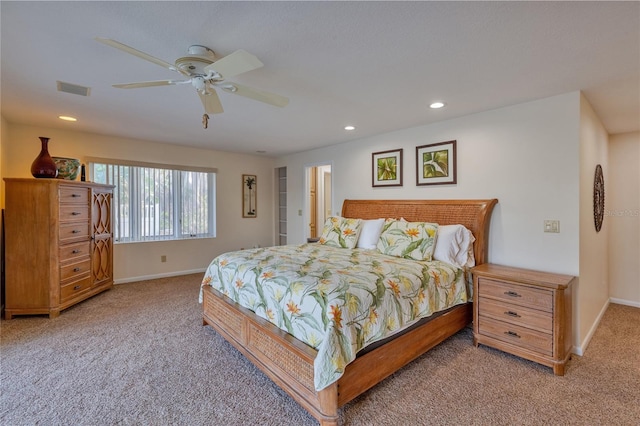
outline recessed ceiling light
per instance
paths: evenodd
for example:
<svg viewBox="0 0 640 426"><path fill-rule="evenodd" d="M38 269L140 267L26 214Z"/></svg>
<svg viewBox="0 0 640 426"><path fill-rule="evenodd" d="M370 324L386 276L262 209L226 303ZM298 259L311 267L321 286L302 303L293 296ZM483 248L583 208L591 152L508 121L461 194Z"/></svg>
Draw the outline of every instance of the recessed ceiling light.
<svg viewBox="0 0 640 426"><path fill-rule="evenodd" d="M349 125L347 126L345 126L344 129L348 131L350 131L355 130L355 126Z"/></svg>
<svg viewBox="0 0 640 426"><path fill-rule="evenodd" d="M435 109L443 108L446 104L444 102L438 101L430 104L430 108Z"/></svg>
<svg viewBox="0 0 640 426"><path fill-rule="evenodd" d="M68 116L59 116L58 118L65 121L75 122L78 120L74 117Z"/></svg>

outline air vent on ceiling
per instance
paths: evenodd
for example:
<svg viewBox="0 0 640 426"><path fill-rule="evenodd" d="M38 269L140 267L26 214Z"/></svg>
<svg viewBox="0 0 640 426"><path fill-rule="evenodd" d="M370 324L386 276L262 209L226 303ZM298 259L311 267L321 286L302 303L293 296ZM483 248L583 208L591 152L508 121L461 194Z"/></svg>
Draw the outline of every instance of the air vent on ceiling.
<svg viewBox="0 0 640 426"><path fill-rule="evenodd" d="M59 81L57 81L57 90L63 92L83 96L89 96L91 89L90 87L87 87L73 84Z"/></svg>

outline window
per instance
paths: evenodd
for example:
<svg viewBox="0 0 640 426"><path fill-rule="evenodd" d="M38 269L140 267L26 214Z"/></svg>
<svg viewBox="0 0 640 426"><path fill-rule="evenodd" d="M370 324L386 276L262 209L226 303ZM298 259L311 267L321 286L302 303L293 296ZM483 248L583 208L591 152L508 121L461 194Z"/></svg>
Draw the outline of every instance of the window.
<svg viewBox="0 0 640 426"><path fill-rule="evenodd" d="M90 172L94 182L116 185L112 207L114 212L114 241L119 242L133 242L215 237L215 169L192 168L112 160L92 159L90 163Z"/></svg>

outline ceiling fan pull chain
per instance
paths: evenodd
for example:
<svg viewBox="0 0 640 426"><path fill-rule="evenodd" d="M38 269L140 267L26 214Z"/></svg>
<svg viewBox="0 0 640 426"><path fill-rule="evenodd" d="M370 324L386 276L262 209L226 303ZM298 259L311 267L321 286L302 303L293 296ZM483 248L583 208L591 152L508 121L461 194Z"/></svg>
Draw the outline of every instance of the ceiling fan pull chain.
<svg viewBox="0 0 640 426"><path fill-rule="evenodd" d="M208 122L209 118L208 114L204 113L202 118L203 128L206 129L208 128Z"/></svg>

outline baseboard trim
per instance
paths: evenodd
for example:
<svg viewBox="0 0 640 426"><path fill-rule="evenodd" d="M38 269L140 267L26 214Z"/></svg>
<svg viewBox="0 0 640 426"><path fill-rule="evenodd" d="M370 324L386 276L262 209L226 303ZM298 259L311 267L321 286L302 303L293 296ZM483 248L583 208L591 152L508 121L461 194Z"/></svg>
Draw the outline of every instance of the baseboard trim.
<svg viewBox="0 0 640 426"><path fill-rule="evenodd" d="M114 284L122 284L155 279L186 275L197 273L202 273L206 271L206 267L201 269L197 269L180 271L158 274L141 276L125 278L114 280Z"/></svg>
<svg viewBox="0 0 640 426"><path fill-rule="evenodd" d="M640 308L640 302L623 299L613 298L609 299L611 303L619 304L628 306Z"/></svg>
<svg viewBox="0 0 640 426"><path fill-rule="evenodd" d="M608 299L602 308L592 326L584 339L579 346L572 349L572 353L582 357L584 353L600 323L604 314L606 311L611 301Z"/></svg>

